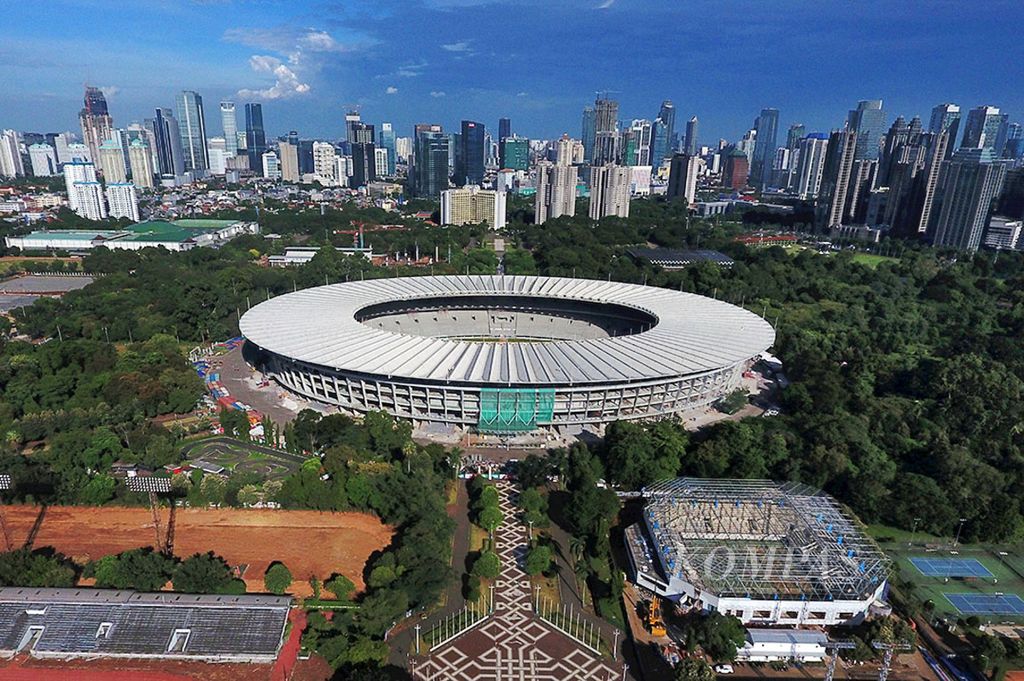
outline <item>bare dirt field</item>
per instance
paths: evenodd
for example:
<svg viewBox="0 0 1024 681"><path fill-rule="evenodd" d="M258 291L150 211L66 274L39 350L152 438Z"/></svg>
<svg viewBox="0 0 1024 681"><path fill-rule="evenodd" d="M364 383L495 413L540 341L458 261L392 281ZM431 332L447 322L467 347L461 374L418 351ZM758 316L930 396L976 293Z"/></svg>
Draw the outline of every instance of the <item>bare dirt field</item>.
<svg viewBox="0 0 1024 681"><path fill-rule="evenodd" d="M249 591L264 592L262 577L271 562L280 561L287 565L295 579L290 592L299 596L310 596L309 577L315 576L323 580L338 571L363 589L362 572L368 556L389 544L393 531L376 518L368 514L226 508L222 509L177 509L174 536L174 554L180 557L211 551L222 556L233 566L248 565L244 577ZM37 548L50 546L80 562L137 547L152 546L156 540L149 508L48 506L33 546ZM14 547L23 545L40 512L39 506L2 506ZM161 527L166 533L169 510L161 508Z"/></svg>

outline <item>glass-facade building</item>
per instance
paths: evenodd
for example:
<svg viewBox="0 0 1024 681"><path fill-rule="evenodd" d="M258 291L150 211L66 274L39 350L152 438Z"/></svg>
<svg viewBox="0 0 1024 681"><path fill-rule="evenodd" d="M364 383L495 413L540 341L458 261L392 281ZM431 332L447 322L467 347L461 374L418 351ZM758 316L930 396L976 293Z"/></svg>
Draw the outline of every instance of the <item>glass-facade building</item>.
<svg viewBox="0 0 1024 681"><path fill-rule="evenodd" d="M183 91L177 95L177 116L184 158L184 166L186 171L206 171L209 167L206 131L202 97L194 91Z"/></svg>

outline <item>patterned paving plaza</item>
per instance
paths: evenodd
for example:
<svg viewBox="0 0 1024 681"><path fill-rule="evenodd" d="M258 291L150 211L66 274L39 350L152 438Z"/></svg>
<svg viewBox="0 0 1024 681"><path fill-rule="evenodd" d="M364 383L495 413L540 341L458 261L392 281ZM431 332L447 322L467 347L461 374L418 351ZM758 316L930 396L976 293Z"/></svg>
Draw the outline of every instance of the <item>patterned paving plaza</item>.
<svg viewBox="0 0 1024 681"><path fill-rule="evenodd" d="M511 483L499 480L497 487L504 519L495 534L496 550L501 559L502 569L494 590L494 613L481 623L430 652L428 656L414 660L411 667L414 678L426 681L557 681L570 680L617 681L623 677L622 664L597 655L534 614L530 581L521 566L528 544L527 530L517 517L517 510L510 497L517 492Z"/></svg>

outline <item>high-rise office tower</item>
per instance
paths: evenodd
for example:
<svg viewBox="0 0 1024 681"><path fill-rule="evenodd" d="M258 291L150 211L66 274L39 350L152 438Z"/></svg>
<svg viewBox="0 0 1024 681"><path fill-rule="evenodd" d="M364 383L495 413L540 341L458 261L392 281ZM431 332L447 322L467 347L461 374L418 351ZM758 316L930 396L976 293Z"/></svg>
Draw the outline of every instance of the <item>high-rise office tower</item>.
<svg viewBox="0 0 1024 681"><path fill-rule="evenodd" d="M959 105L951 103L945 103L935 106L932 110L929 126L929 132L938 133L945 131L949 131L949 142L947 146L947 156L951 156L956 147L956 142L960 126L961 116L961 110Z"/></svg>
<svg viewBox="0 0 1024 681"><path fill-rule="evenodd" d="M84 106L79 115L84 144L89 148L91 157L95 162L99 157L99 148L102 143L111 138L113 131L113 121L109 114L106 100L102 91L97 87L85 86ZM99 172L103 172L102 164L96 167Z"/></svg>
<svg viewBox="0 0 1024 681"><path fill-rule="evenodd" d="M829 143L829 135L822 133L813 133L800 140L798 147L798 158L793 189L800 198L806 200L815 198L818 194L821 184L826 155Z"/></svg>
<svg viewBox="0 0 1024 681"><path fill-rule="evenodd" d="M262 168L262 156L266 150L266 140L262 110L262 105L258 103L247 103L245 107L246 139L246 148L250 161L250 168L254 170Z"/></svg>
<svg viewBox="0 0 1024 681"><path fill-rule="evenodd" d="M603 165L591 167L589 217L593 220L598 220L607 216L616 216L624 218L629 216L631 173L630 167L609 163Z"/></svg>
<svg viewBox="0 0 1024 681"><path fill-rule="evenodd" d="M683 149L684 153L691 155L696 155L698 148L698 118L694 115L687 123Z"/></svg>
<svg viewBox="0 0 1024 681"><path fill-rule="evenodd" d="M396 173L397 154L396 141L396 137L391 123L383 122L378 137L379 147L387 151L388 160L386 173L382 174L392 178Z"/></svg>
<svg viewBox="0 0 1024 681"><path fill-rule="evenodd" d="M146 143L141 139L134 139L129 145L129 154L132 176L132 180L135 185L142 188L150 188L154 187L154 170L152 156Z"/></svg>
<svg viewBox="0 0 1024 681"><path fill-rule="evenodd" d="M650 121L642 119L635 119L630 123L629 134L630 148L626 151L624 147L623 161L625 165L638 166L652 166L661 162L662 158L653 152L653 137L655 124Z"/></svg>
<svg viewBox="0 0 1024 681"><path fill-rule="evenodd" d="M375 178L378 178L386 176L388 172L389 156L388 150L378 146L374 150L374 156L375 162L374 166L375 170Z"/></svg>
<svg viewBox="0 0 1024 681"><path fill-rule="evenodd" d="M0 132L0 176L7 177L12 177L24 175L24 169L20 151L20 145L17 132L9 129Z"/></svg>
<svg viewBox="0 0 1024 681"><path fill-rule="evenodd" d="M376 148L373 142L359 142L351 143L353 168L350 186L355 188L363 187L376 180Z"/></svg>
<svg viewBox="0 0 1024 681"><path fill-rule="evenodd" d="M1016 122L1008 124L1006 138L1002 153L1002 157L1008 159L1018 159L1024 156L1024 127L1019 123Z"/></svg>
<svg viewBox="0 0 1024 681"><path fill-rule="evenodd" d="M564 215L575 216L575 209L578 167L574 165L564 165L542 160L537 166L536 192L535 199L535 223L539 225L547 221Z"/></svg>
<svg viewBox="0 0 1024 681"><path fill-rule="evenodd" d="M747 184L749 173L749 163L747 155L737 147L734 147L725 154L722 161L722 185L727 188L738 189L743 189Z"/></svg>
<svg viewBox="0 0 1024 681"><path fill-rule="evenodd" d="M283 140L279 142L278 154L278 158L281 175L281 180L288 182L298 182L300 178L298 160L298 151L297 138L294 142Z"/></svg>
<svg viewBox="0 0 1024 681"><path fill-rule="evenodd" d="M998 107L988 106L981 106L970 110L967 116L961 148L990 149L997 153L1001 151L996 148L1001 129L1004 120Z"/></svg>
<svg viewBox="0 0 1024 681"><path fill-rule="evenodd" d="M322 184L330 186L335 184L337 180L336 167L336 152L333 144L322 142L313 142L313 156L314 174Z"/></svg>
<svg viewBox="0 0 1024 681"><path fill-rule="evenodd" d="M880 151L880 141L885 129L886 120L882 100L860 100L856 109L850 111L848 116L847 127L857 133L857 142L854 160L871 159L877 159Z"/></svg>
<svg viewBox="0 0 1024 681"><path fill-rule="evenodd" d="M177 117L184 156L185 171L192 171L196 176L201 176L208 166L207 140L205 126L205 118L202 98L197 92L185 90L178 94L176 98L177 110Z"/></svg>
<svg viewBox="0 0 1024 681"><path fill-rule="evenodd" d="M888 132L885 136L879 159L879 166L877 176L877 187L890 186L890 175L892 174L894 165L906 161L906 150L917 147L922 132L922 124L920 118L914 117L908 124L902 116L898 116L890 127Z"/></svg>
<svg viewBox="0 0 1024 681"><path fill-rule="evenodd" d="M945 130L931 133L923 143L927 143L925 166L923 172L919 172L916 179L921 183L915 194L920 196L920 209L916 208L902 220L909 226L903 230L919 235L926 234L930 226L932 215L936 207L935 197L944 161L950 158L948 149L953 146L956 133L956 126L950 126ZM897 222L894 227L902 227Z"/></svg>
<svg viewBox="0 0 1024 681"><path fill-rule="evenodd" d="M136 189L134 184L129 182L118 182L112 183L108 182L106 192L107 200L109 204L109 216L113 218L126 218L137 223L140 219Z"/></svg>
<svg viewBox="0 0 1024 681"><path fill-rule="evenodd" d="M771 168L777 144L779 110L774 108L763 108L755 124L756 134L756 143L750 168L750 184L763 190L771 180Z"/></svg>
<svg viewBox="0 0 1024 681"><path fill-rule="evenodd" d="M594 144L591 161L593 166L617 163L620 159L618 120L618 102L604 97L600 97L595 101L594 112Z"/></svg>
<svg viewBox="0 0 1024 681"><path fill-rule="evenodd" d="M484 125L478 122L462 120L459 141L460 149L458 155L458 164L455 169L454 181L457 186L479 185L483 183L485 165L484 160Z"/></svg>
<svg viewBox="0 0 1024 681"><path fill-rule="evenodd" d="M682 154L674 154L671 161L669 179L667 189L667 196L670 200L682 198L689 204L694 203L696 196L696 185L700 164L700 158L694 155Z"/></svg>
<svg viewBox="0 0 1024 681"><path fill-rule="evenodd" d="M662 104L657 117L652 125L651 157L649 165L656 166L661 165L662 161L674 155L673 141L675 134L674 124L676 111L674 105L671 100L664 100Z"/></svg>
<svg viewBox="0 0 1024 681"><path fill-rule="evenodd" d="M505 137L500 144L499 163L501 169L508 169L526 171L529 167L529 140L515 137Z"/></svg>
<svg viewBox="0 0 1024 681"><path fill-rule="evenodd" d="M847 199L850 186L853 166L860 136L856 130L847 127L847 129L833 132L830 136L827 148L817 204L817 220L820 227L828 229L842 225L844 217L847 213Z"/></svg>
<svg viewBox="0 0 1024 681"><path fill-rule="evenodd" d="M944 161L936 197L940 205L933 234L933 244L971 252L976 251L980 244L992 207L993 201L1002 189L1006 173L1006 162L997 159L991 148L963 146L950 160ZM964 136L971 128L970 118ZM983 137L979 143L984 144Z"/></svg>
<svg viewBox="0 0 1024 681"><path fill-rule="evenodd" d="M123 150L116 139L108 139L99 146L99 156L100 164L104 169L104 178L107 183L122 183L127 182L127 169L124 162Z"/></svg>
<svg viewBox="0 0 1024 681"><path fill-rule="evenodd" d="M583 108L581 138L584 148L584 160L589 163L593 157L593 151L595 142L596 120L596 114L594 109L590 106Z"/></svg>
<svg viewBox="0 0 1024 681"><path fill-rule="evenodd" d="M48 144L37 144L30 145L28 149L31 168L33 176L51 176L57 174L57 160L54 148Z"/></svg>
<svg viewBox="0 0 1024 681"><path fill-rule="evenodd" d="M225 143L225 153L229 156L235 156L238 152L238 145L237 141L238 135L237 122L235 106L234 102L228 101L221 101L220 108L222 127Z"/></svg>
<svg viewBox="0 0 1024 681"><path fill-rule="evenodd" d="M787 132L787 140L786 145L791 151L798 148L801 140L806 136L806 125L799 123L790 126Z"/></svg>
<svg viewBox="0 0 1024 681"><path fill-rule="evenodd" d="M449 136L444 133L442 126L434 124L417 124L414 129L412 164L409 177L411 181L413 193L417 196L434 198L439 196L440 192L448 188L449 180L449 158L451 153Z"/></svg>
<svg viewBox="0 0 1024 681"><path fill-rule="evenodd" d="M361 143L365 144L369 143L376 144L375 125L365 123L358 121L352 121L347 133L353 138L348 142L353 143Z"/></svg>
<svg viewBox="0 0 1024 681"><path fill-rule="evenodd" d="M357 140L355 136L355 130L357 125L361 123L361 117L358 111L353 110L346 113L345 118L346 139L350 144L359 141L366 141L364 140Z"/></svg>
<svg viewBox="0 0 1024 681"><path fill-rule="evenodd" d="M75 158L70 162L65 164L63 170L69 205L72 211L87 219L100 220L107 218L107 211L101 184L97 180L95 165L91 162Z"/></svg>
<svg viewBox="0 0 1024 681"><path fill-rule="evenodd" d="M511 122L509 118L499 118L498 137L498 142L508 137L512 137Z"/></svg>
<svg viewBox="0 0 1024 681"><path fill-rule="evenodd" d="M157 170L160 175L169 175L178 176L184 174L184 154L179 127L176 119L169 109L159 108L155 112L155 116L151 120L155 146L154 155L156 159Z"/></svg>

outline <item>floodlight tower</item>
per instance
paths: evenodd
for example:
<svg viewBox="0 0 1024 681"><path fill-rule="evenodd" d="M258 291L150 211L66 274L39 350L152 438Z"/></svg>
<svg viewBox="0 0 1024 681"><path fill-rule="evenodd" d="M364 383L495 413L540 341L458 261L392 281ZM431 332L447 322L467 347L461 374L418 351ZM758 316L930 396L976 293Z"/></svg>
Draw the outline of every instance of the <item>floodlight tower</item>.
<svg viewBox="0 0 1024 681"><path fill-rule="evenodd" d="M912 645L905 642L887 643L875 641L871 644L874 649L884 651L883 659L883 663L879 671L878 681L886 681L888 677L891 665L892 659L896 650L904 651L913 649Z"/></svg>
<svg viewBox="0 0 1024 681"><path fill-rule="evenodd" d="M2 508L0 508L0 532L2 532L5 545L5 551L11 551L13 546L10 534ZM11 475L4 473L0 473L0 492L7 491L13 488L13 483Z"/></svg>
<svg viewBox="0 0 1024 681"><path fill-rule="evenodd" d="M173 548L173 511L171 515L172 521L169 525L167 538L165 543L161 530L158 508L157 494L167 494L171 492L171 482L170 478L143 476L134 476L125 479L126 487L133 492L146 492L148 496L155 534L155 548L161 553L169 554Z"/></svg>
<svg viewBox="0 0 1024 681"><path fill-rule="evenodd" d="M824 681L832 681L834 677L834 673L839 655L839 651L845 649L855 649L856 645L853 641L846 640L827 641L823 647L828 651L832 652L824 679Z"/></svg>

